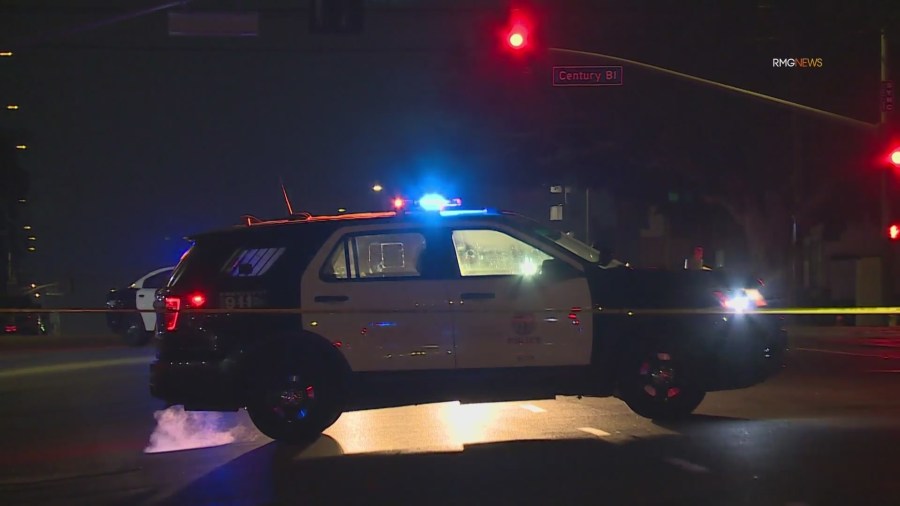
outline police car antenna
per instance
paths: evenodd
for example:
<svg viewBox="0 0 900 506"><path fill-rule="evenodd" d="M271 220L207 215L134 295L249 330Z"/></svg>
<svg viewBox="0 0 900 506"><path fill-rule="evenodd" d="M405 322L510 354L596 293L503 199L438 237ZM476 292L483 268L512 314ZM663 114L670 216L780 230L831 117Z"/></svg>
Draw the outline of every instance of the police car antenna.
<svg viewBox="0 0 900 506"><path fill-rule="evenodd" d="M282 179L279 176L279 181L283 195L287 208L289 216L293 216L294 214L291 202Z"/></svg>

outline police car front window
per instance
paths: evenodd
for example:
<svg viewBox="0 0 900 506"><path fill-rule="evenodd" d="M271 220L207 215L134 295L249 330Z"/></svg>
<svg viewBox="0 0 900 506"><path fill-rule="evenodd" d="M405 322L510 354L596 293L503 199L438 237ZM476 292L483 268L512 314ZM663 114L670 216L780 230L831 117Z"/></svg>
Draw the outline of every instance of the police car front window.
<svg viewBox="0 0 900 506"><path fill-rule="evenodd" d="M540 270L542 263L552 257L538 249L504 233L493 230L454 230L452 237L461 275L467 276L514 275L534 275Z"/></svg>
<svg viewBox="0 0 900 506"><path fill-rule="evenodd" d="M591 246L579 240L567 233L563 233L557 230L547 227L533 219L515 214L514 218L522 228L530 232L536 233L554 242L561 247L585 260L595 263L600 261L600 252Z"/></svg>
<svg viewBox="0 0 900 506"><path fill-rule="evenodd" d="M560 246L586 260L595 263L600 261L600 252L592 247L567 234L560 234L554 241Z"/></svg>

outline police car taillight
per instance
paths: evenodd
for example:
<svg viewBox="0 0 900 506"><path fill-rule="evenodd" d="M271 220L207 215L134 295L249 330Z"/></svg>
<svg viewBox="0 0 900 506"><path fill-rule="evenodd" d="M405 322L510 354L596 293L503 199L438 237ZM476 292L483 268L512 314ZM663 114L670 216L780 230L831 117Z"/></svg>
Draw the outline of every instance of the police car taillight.
<svg viewBox="0 0 900 506"><path fill-rule="evenodd" d="M199 308L206 304L206 298L203 294L199 293L194 293L189 297L190 307L195 308Z"/></svg>
<svg viewBox="0 0 900 506"><path fill-rule="evenodd" d="M167 331L173 331L177 328L180 311L183 309L195 309L203 307L208 302L206 297L203 293L195 292L183 297L170 295L165 297L165 311L163 314L163 320Z"/></svg>
<svg viewBox="0 0 900 506"><path fill-rule="evenodd" d="M573 325L580 325L580 320L577 314L582 311L582 307L572 307L568 316L569 319Z"/></svg>
<svg viewBox="0 0 900 506"><path fill-rule="evenodd" d="M165 313L163 314L166 331L172 331L176 329L179 312L181 308L181 297L167 296L165 298Z"/></svg>

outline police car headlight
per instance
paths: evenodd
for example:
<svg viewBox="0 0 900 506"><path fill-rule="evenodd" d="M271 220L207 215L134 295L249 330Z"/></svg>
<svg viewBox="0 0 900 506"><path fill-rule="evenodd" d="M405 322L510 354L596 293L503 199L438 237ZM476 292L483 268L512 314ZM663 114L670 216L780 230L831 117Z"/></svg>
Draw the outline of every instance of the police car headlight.
<svg viewBox="0 0 900 506"><path fill-rule="evenodd" d="M758 289L741 289L728 292L717 291L715 293L722 307L737 312L742 312L766 306L767 304L764 297Z"/></svg>

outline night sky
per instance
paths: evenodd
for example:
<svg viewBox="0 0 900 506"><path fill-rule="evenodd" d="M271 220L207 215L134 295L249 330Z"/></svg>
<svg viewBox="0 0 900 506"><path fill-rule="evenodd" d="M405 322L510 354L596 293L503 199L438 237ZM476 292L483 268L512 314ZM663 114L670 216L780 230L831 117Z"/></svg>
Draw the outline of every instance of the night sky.
<svg viewBox="0 0 900 506"><path fill-rule="evenodd" d="M523 133L544 140L562 135L573 143L605 140L617 147L594 169L577 168L565 178L582 179L588 169L605 178L620 178L628 166L652 157L666 135L683 152L721 168L722 173L758 171L775 184L793 160L790 114L785 108L626 67L624 87L557 90L550 86L550 64L604 63L536 51L530 73L517 72L498 49L492 25L504 16L503 2L404 0L368 2L365 31L357 36L308 34L306 1L205 1L192 4L196 10L260 9L260 37L239 39L169 38L163 12L64 37L59 33L154 5L154 1L0 1L0 42L17 50L15 58L0 59L1 98L22 108L2 124L26 131L30 149L19 160L32 175L31 211L40 246L31 266L38 282L75 278L76 291L66 304L100 305L108 288L126 284L145 271L175 262L187 244L180 238L190 233L230 225L245 213L271 217L285 213L277 181L283 177L297 209L318 213L372 206L369 188L377 179L390 190L440 187L474 202L504 201L511 180L535 185L545 180L516 136ZM542 45L599 51L647 62L874 122L878 120L878 23L887 2L790 2L762 10L762 1L643 1L625 3L576 1L542 2L534 7ZM871 140L864 132L805 114L799 117L805 171L863 171L870 177ZM772 69L773 57L821 57L824 68L805 70Z"/></svg>

